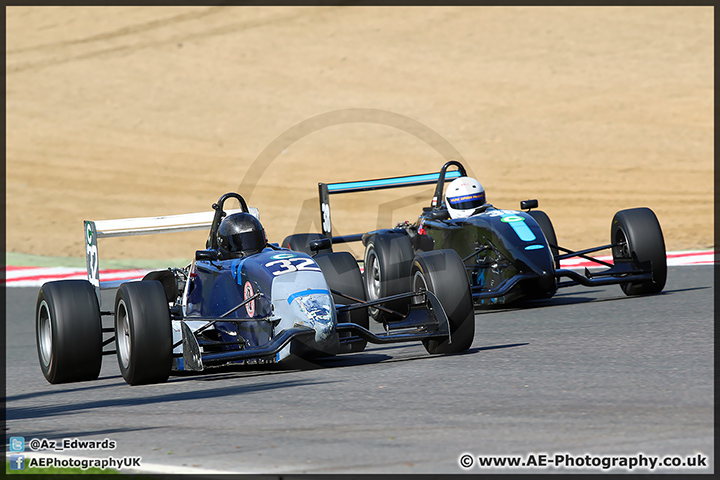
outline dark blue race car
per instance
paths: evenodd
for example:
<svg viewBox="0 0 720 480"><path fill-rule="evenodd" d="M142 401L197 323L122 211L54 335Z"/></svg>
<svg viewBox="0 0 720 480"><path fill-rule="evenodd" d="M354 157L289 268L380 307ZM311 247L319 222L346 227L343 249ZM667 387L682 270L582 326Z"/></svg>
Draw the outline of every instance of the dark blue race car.
<svg viewBox="0 0 720 480"><path fill-rule="evenodd" d="M355 259L347 252L328 252L328 239L308 243L308 253L293 251L268 243L256 209L249 210L244 199L237 193L226 193L212 206L215 212L159 217L85 222L88 280L70 280L45 283L39 291L36 309L36 334L38 354L43 374L51 384L98 379L103 355L117 355L120 372L129 385L165 382L173 370L201 371L207 367L237 363L278 363L294 357L309 358L362 351L368 343L422 342L429 353L456 353L468 349L473 341L474 321L470 291L450 292L408 289L385 298L366 299L361 272ZM211 228L204 250L197 250L190 266L150 272L141 280L114 284L99 281L97 238L201 229ZM369 330L368 311L371 307L394 317L381 334ZM112 310L101 309L101 288L118 288ZM422 273L428 285L447 269L429 261ZM225 212L224 205L227 199L236 199L242 208ZM385 305L400 302L406 307L400 313ZM103 317L112 318L112 326L103 327ZM462 274L462 264L454 267Z"/></svg>
<svg viewBox="0 0 720 480"><path fill-rule="evenodd" d="M667 269L665 245L661 227L653 211L644 207L618 211L611 222L610 243L580 251L573 251L559 246L551 220L545 213L537 209L537 200L521 201L521 210L498 209L485 201L485 194L480 183L468 176L464 167L459 161L449 161L436 173L327 184L319 183L322 233L295 235L286 238L283 245L296 250L308 250L309 240L330 239L327 252L332 250L332 244L360 241L364 244L364 282L368 300L387 297L403 291L426 289L437 292L448 290L463 291L468 285L477 306L498 305L552 297L559 288L575 285L596 286L618 284L627 295L655 294L663 290L666 281ZM330 195L369 191L435 183L435 189L430 206L424 207L416 223L405 222L391 228L333 237L330 210ZM442 264L461 264L462 269L450 268L434 279L423 274L428 259L440 255L444 258L434 267L442 271ZM594 262L600 269L577 271L560 267L560 260L578 257ZM392 324L393 314L371 307L373 319ZM405 312L408 307L407 299L399 299L386 305L396 312ZM593 258L589 254L607 249L612 251L613 263Z"/></svg>

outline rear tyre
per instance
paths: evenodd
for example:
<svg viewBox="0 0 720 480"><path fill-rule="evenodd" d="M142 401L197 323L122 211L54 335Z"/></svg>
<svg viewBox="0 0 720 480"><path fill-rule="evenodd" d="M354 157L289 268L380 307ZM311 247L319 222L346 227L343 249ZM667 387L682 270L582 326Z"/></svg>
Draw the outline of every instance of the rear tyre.
<svg viewBox="0 0 720 480"><path fill-rule="evenodd" d="M410 274L414 253L411 242L407 235L398 233L381 233L370 238L366 245L364 260L364 283L368 301L373 300L410 291ZM372 307L368 309L372 318L379 322L392 321L394 315ZM409 300L398 300L382 304L386 307L404 314L408 310Z"/></svg>
<svg viewBox="0 0 720 480"><path fill-rule="evenodd" d="M36 306L36 343L41 369L47 381L53 384L95 380L99 377L102 361L102 330L101 317L97 296L91 284L85 280L64 280L45 283L39 291Z"/></svg>
<svg viewBox="0 0 720 480"><path fill-rule="evenodd" d="M314 259L321 269L330 289L340 292L363 301L366 299L362 277L356 259L349 252L337 252L332 254L317 255ZM349 321L369 330L369 319L367 309L363 308L349 311ZM340 353L359 352L364 351L368 341L360 339L348 344L342 344ZM335 304L350 304L356 302L338 295L332 294ZM341 334L341 339L345 336L350 336L349 331Z"/></svg>
<svg viewBox="0 0 720 480"><path fill-rule="evenodd" d="M166 382L170 374L172 363L172 335L170 314L164 288L159 281L130 282L122 284L117 291L115 303L115 332L118 363L123 377L128 384L134 385Z"/></svg>
<svg viewBox="0 0 720 480"><path fill-rule="evenodd" d="M654 212L650 208L643 207L618 211L612 220L611 229L612 254L615 263L632 262L635 269L640 269L642 263L650 261L653 279L637 283L624 283L620 285L626 295L654 294L662 291L666 283L667 271L667 262L665 244L661 227Z"/></svg>
<svg viewBox="0 0 720 480"><path fill-rule="evenodd" d="M442 305L448 318L450 330L450 336L443 339L424 339L423 344L428 352L432 354L445 354L462 352L471 347L474 338L475 326L473 302L469 284L462 260L454 250L439 250L417 254L412 264L412 283L413 291L419 291L424 288L434 293Z"/></svg>
<svg viewBox="0 0 720 480"><path fill-rule="evenodd" d="M281 247L290 249L294 251L303 252L311 256L316 254L310 248L310 242L317 239L328 238L324 235L319 233L306 233L302 234L294 234L286 237L281 244ZM317 254L332 253L332 248L326 248L318 250Z"/></svg>
<svg viewBox="0 0 720 480"><path fill-rule="evenodd" d="M546 239L549 244L558 245L556 234L552 223L549 217L545 212L538 210L532 210L527 212L539 225ZM558 249L554 247L550 247L554 259L559 255ZM554 260L554 263L556 269L560 268L559 261Z"/></svg>

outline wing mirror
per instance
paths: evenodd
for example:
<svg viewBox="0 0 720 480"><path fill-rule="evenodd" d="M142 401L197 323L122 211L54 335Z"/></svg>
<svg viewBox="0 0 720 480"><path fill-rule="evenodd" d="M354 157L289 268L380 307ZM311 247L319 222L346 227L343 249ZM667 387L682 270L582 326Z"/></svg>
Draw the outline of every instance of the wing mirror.
<svg viewBox="0 0 720 480"><path fill-rule="evenodd" d="M219 258L218 251L213 249L209 249L205 250L197 250L195 254L195 259L198 261L203 261L201 260L210 261L216 260Z"/></svg>
<svg viewBox="0 0 720 480"><path fill-rule="evenodd" d="M310 250L314 252L318 252L319 250L328 249L332 249L332 240L329 238L319 238L309 242Z"/></svg>
<svg viewBox="0 0 720 480"><path fill-rule="evenodd" d="M432 211L430 214L430 218L431 220L440 221L449 218L449 214L447 209L439 209Z"/></svg>
<svg viewBox="0 0 720 480"><path fill-rule="evenodd" d="M520 208L524 210L529 210L533 208L538 208L538 201L537 199L534 199L530 200L525 200L520 202Z"/></svg>

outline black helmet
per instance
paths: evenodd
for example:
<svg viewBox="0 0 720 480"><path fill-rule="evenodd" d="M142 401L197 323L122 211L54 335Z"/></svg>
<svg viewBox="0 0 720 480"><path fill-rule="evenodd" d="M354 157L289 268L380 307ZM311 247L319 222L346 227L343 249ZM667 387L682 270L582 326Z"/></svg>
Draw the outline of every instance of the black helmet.
<svg viewBox="0 0 720 480"><path fill-rule="evenodd" d="M221 223L218 229L218 246L220 250L226 253L233 254L251 255L262 251L266 244L266 238L264 228L258 219L249 213L236 213L226 217Z"/></svg>

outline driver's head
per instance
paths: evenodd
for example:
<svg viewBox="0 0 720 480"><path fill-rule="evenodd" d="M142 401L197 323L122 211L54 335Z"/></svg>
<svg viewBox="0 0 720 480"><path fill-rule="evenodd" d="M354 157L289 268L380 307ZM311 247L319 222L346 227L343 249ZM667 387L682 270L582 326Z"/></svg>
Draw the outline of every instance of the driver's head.
<svg viewBox="0 0 720 480"><path fill-rule="evenodd" d="M465 218L469 216L479 207L486 203L485 192L481 184L473 178L469 177L461 177L452 181L446 189L445 196L445 204L452 219Z"/></svg>
<svg viewBox="0 0 720 480"><path fill-rule="evenodd" d="M264 228L258 219L249 213L236 213L230 215L223 219L218 229L218 245L221 250L231 256L250 255L261 252L267 242Z"/></svg>

